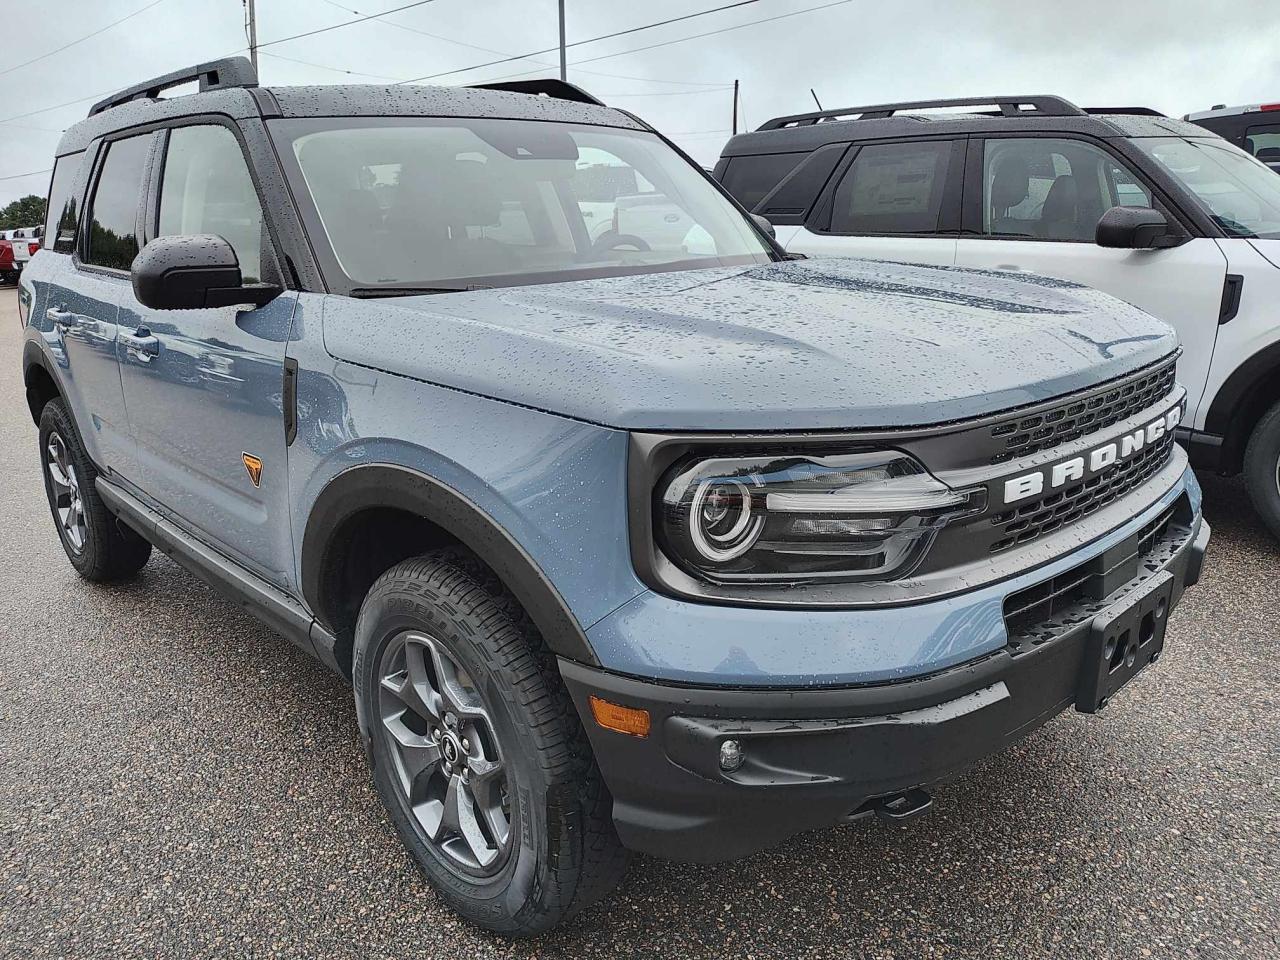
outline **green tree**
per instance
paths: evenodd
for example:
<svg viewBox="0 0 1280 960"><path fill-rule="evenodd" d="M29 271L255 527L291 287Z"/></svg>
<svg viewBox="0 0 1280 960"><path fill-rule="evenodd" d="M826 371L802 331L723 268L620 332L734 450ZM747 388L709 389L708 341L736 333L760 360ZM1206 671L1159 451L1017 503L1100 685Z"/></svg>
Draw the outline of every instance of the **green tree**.
<svg viewBox="0 0 1280 960"><path fill-rule="evenodd" d="M8 229L37 226L44 223L46 202L45 198L35 195L28 195L12 202L6 206L0 209L0 229Z"/></svg>

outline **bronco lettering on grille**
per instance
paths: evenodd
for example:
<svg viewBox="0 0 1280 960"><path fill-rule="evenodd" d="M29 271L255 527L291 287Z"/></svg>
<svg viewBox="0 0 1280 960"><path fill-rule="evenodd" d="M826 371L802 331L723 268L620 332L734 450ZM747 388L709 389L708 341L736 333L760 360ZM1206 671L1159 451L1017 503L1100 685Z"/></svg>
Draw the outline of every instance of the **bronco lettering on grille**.
<svg viewBox="0 0 1280 960"><path fill-rule="evenodd" d="M1012 504L1085 478L1133 455L1148 445L1155 443L1176 427L1182 418L1182 405L1179 404L1157 419L1106 444L1096 447L1068 460L1005 481L1003 489L1005 504Z"/></svg>

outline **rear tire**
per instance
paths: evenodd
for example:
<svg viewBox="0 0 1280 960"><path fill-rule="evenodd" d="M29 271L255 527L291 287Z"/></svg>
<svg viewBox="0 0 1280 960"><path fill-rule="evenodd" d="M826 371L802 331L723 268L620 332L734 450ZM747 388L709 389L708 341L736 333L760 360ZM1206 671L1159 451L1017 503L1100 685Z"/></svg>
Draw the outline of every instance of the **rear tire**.
<svg viewBox="0 0 1280 960"><path fill-rule="evenodd" d="M385 573L372 587L361 608L356 630L353 676L360 723L377 790L400 837L429 882L454 911L486 930L513 937L545 932L611 891L621 878L627 860L612 824L611 803L553 656L520 606L490 571L467 553L448 549L402 562Z"/></svg>
<svg viewBox="0 0 1280 960"><path fill-rule="evenodd" d="M1276 403L1262 418L1255 427L1247 446L1244 464L1244 473L1247 487L1253 506L1276 538L1280 540L1280 403Z"/></svg>
<svg viewBox="0 0 1280 960"><path fill-rule="evenodd" d="M97 469L85 450L77 428L59 397L44 404L39 423L39 447L45 488L54 522L68 559L82 577L93 582L113 582L133 576L146 564L151 552L151 544L115 519L96 490Z"/></svg>

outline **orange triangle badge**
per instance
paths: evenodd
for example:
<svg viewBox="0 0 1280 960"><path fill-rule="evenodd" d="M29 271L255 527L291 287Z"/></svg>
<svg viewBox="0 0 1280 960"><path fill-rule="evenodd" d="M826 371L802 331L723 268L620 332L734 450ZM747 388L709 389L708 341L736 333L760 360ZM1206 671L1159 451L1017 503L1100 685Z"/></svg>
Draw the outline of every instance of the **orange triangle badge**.
<svg viewBox="0 0 1280 960"><path fill-rule="evenodd" d="M262 461L257 457L247 453L242 453L242 459L251 481L255 488L260 487L262 468Z"/></svg>

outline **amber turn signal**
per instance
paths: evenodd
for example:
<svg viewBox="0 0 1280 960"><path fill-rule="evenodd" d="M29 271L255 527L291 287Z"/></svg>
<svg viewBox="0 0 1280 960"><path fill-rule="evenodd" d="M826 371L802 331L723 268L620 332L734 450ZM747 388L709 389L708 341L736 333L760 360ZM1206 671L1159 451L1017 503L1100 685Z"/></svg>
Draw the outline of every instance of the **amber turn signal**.
<svg viewBox="0 0 1280 960"><path fill-rule="evenodd" d="M593 715L598 725L606 729L638 737L647 737L650 729L650 716L647 710L623 706L596 697L592 694L589 699Z"/></svg>

